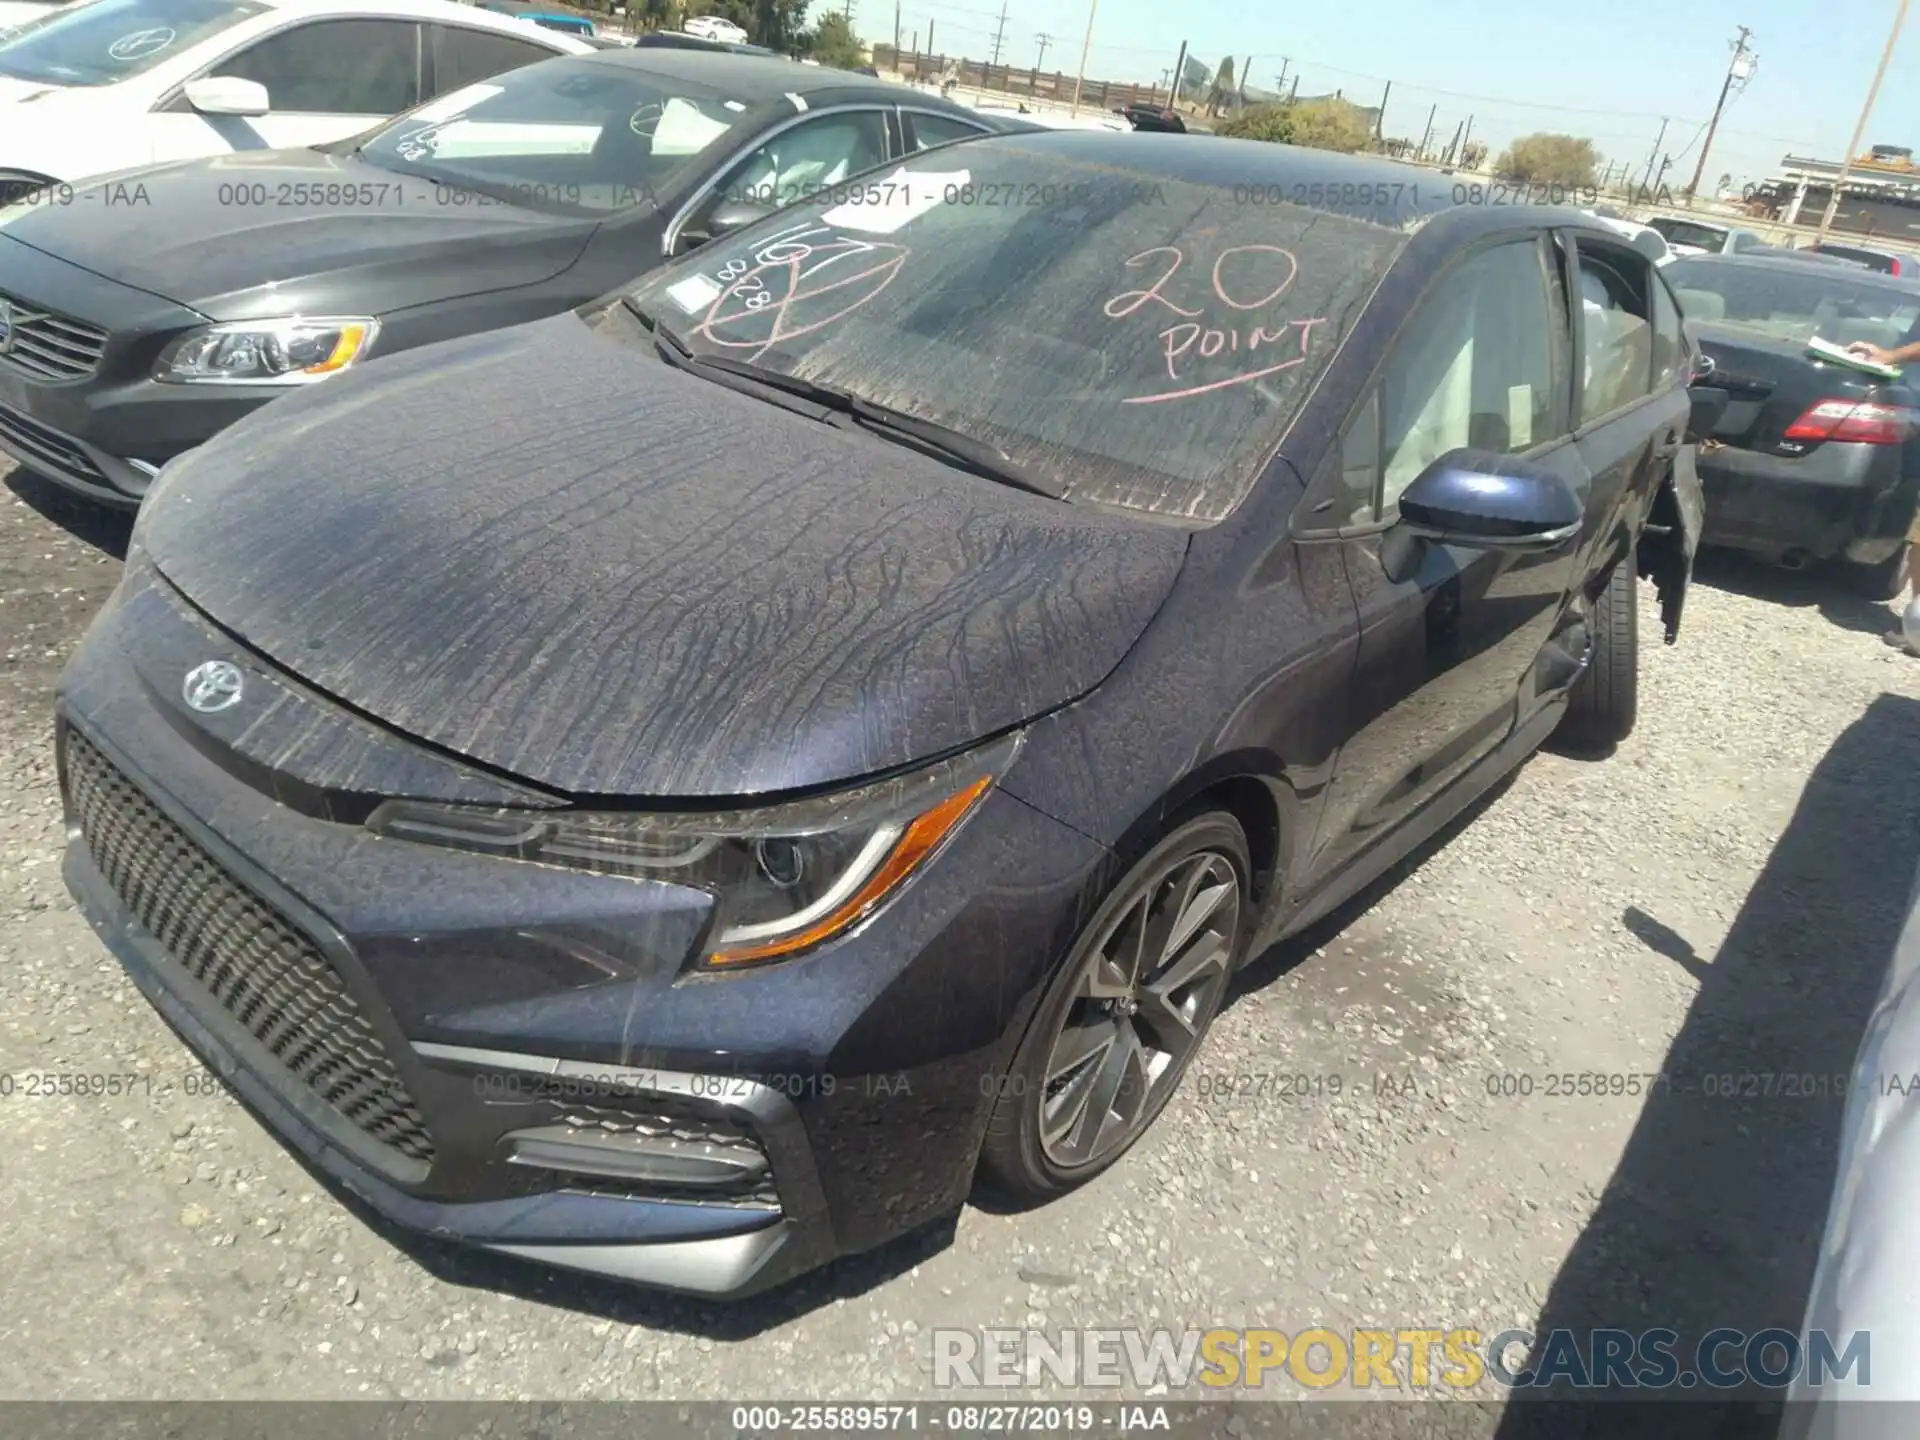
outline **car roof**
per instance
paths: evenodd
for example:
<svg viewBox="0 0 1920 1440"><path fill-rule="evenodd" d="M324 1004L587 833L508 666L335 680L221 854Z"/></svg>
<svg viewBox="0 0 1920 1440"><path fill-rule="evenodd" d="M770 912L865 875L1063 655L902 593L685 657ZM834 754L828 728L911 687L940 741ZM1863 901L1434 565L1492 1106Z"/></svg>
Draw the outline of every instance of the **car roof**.
<svg viewBox="0 0 1920 1440"><path fill-rule="evenodd" d="M1290 195L1297 185L1330 197L1326 204L1292 202L1301 208L1351 216L1337 198L1352 186L1372 186L1381 199L1372 207L1375 223L1396 228L1410 227L1445 211L1471 211L1485 228L1494 229L1521 212L1537 222L1619 242L1624 238L1602 220L1569 207L1474 204L1455 200L1462 188L1486 182L1459 179L1452 173L1376 156L1364 156L1200 133L1023 128L1019 132L984 136L965 142L970 153L988 153L1000 147L1098 165L1149 182L1155 179L1242 190L1284 186Z"/></svg>
<svg viewBox="0 0 1920 1440"><path fill-rule="evenodd" d="M594 52L577 37L535 26L521 14L509 14L456 0L257 0L270 9L307 14L347 13L356 15L391 16L440 21L496 30L504 34L525 35L530 29L551 40L556 53L578 54Z"/></svg>
<svg viewBox="0 0 1920 1440"><path fill-rule="evenodd" d="M763 56L659 46L636 46L594 53L595 63L629 66L671 79L723 91L746 104L765 104L791 96L841 100L877 99L886 104L908 93L899 85L832 68L803 66L786 57L775 55ZM931 97L916 97L916 101L962 116L970 113L966 108Z"/></svg>
<svg viewBox="0 0 1920 1440"><path fill-rule="evenodd" d="M1680 257L1676 264L1694 267L1736 268L1765 272L1803 274L1811 273L1808 261L1789 254L1747 253L1743 254L1715 254ZM1872 285L1889 291L1907 294L1920 294L1920 280L1911 281L1866 268L1840 262L1817 267L1814 272L1842 275L1854 283Z"/></svg>

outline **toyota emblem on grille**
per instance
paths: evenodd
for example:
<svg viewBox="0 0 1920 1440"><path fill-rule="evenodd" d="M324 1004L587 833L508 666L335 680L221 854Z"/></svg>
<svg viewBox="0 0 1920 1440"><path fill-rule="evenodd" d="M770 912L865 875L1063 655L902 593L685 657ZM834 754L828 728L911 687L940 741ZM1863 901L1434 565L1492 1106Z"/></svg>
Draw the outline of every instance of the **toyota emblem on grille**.
<svg viewBox="0 0 1920 1440"><path fill-rule="evenodd" d="M187 673L183 683L183 698L193 710L204 713L220 712L235 705L242 699L243 677L238 667L226 661L208 661L197 666Z"/></svg>

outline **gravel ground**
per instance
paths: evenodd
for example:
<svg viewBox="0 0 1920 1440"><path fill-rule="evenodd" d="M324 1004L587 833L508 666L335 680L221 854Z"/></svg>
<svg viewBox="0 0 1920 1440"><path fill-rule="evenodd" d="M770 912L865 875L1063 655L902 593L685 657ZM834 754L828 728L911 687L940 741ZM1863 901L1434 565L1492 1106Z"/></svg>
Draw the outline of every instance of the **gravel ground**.
<svg viewBox="0 0 1920 1440"><path fill-rule="evenodd" d="M224 1092L199 1093L191 1058L120 973L65 898L50 738L49 695L63 660L115 579L126 526L77 511L18 473L0 487L0 1071L129 1070L153 1077L151 1095L0 1098L0 1396L15 1398L892 1398L930 1394L929 1332L938 1327L1384 1326L1797 1325L1832 1174L1839 1099L1709 1096L1718 1074L1835 1074L1848 1069L1920 850L1920 664L1880 644L1890 608L1851 600L1823 579L1704 561L1680 646L1646 649L1639 731L1604 763L1540 755L1438 846L1306 938L1257 961L1158 1130L1119 1168L1073 1196L1027 1214L968 1207L955 1224L732 1310L645 1295L384 1235L331 1198ZM1647 1094L1547 1096L1551 1074L1666 1074ZM1263 1093L1200 1095L1239 1075L1276 1077ZM1280 1075L1309 1077L1305 1095L1281 1093Z"/></svg>

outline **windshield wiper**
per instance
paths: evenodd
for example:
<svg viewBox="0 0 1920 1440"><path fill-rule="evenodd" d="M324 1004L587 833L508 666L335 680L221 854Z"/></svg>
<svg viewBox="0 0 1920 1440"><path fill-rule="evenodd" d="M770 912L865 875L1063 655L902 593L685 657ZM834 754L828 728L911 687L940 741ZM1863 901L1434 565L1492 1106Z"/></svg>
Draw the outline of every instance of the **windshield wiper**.
<svg viewBox="0 0 1920 1440"><path fill-rule="evenodd" d="M871 401L840 387L820 383L734 358L695 353L683 335L630 298L625 296L622 303L654 335L659 352L670 364L700 373L735 377L805 400L832 412L847 415L862 429L917 448L959 468L1003 484L1052 499L1063 499L1064 488L1047 478L1034 474L991 444L949 426Z"/></svg>
<svg viewBox="0 0 1920 1440"><path fill-rule="evenodd" d="M1059 484L1020 465L996 446L944 424L919 417L855 396L848 396L847 412L867 430L903 440L953 465L1014 488L1053 499L1062 499L1065 491Z"/></svg>

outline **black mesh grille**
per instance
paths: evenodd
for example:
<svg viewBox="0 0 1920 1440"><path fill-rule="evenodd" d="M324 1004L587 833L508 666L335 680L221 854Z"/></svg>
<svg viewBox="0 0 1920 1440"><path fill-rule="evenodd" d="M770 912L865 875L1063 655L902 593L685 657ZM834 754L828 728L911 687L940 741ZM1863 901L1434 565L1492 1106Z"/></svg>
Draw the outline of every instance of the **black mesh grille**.
<svg viewBox="0 0 1920 1440"><path fill-rule="evenodd" d="M574 1103L556 1107L558 1120L575 1130L633 1133L738 1151L764 1159L764 1150L752 1136L738 1126L663 1103L655 1109L653 1102L667 1097L648 1096L649 1108L631 1110ZM770 1170L732 1189L695 1185L679 1186L587 1176L567 1176L567 1188L667 1200L677 1199L758 1209L779 1209L780 1199Z"/></svg>
<svg viewBox="0 0 1920 1440"><path fill-rule="evenodd" d="M425 1122L368 1019L317 946L285 917L244 887L158 808L78 732L68 730L66 753L69 798L88 850L108 882L139 923L157 938L170 958L202 985L286 1068L361 1131L415 1161L431 1164L435 1150Z"/></svg>
<svg viewBox="0 0 1920 1440"><path fill-rule="evenodd" d="M45 465L59 473L78 477L83 480L105 483L105 476L83 450L57 432L41 426L5 406L0 406L0 436L33 462Z"/></svg>

